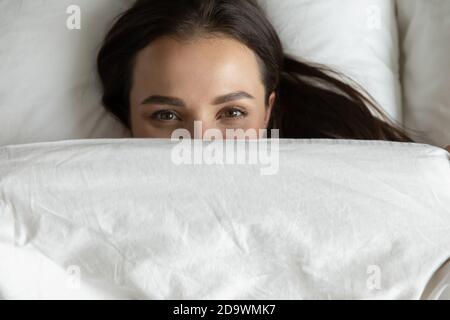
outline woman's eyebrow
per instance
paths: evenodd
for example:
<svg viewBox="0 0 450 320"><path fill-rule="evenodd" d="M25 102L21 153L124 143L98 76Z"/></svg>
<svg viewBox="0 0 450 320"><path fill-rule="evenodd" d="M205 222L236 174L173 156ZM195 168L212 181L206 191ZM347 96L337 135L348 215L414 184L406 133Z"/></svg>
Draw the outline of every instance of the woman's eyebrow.
<svg viewBox="0 0 450 320"><path fill-rule="evenodd" d="M154 104L166 105L170 105L178 107L184 107L186 106L183 100L177 98L165 96L154 95L145 99L141 104L141 105Z"/></svg>
<svg viewBox="0 0 450 320"><path fill-rule="evenodd" d="M173 97L157 95L152 95L144 100L140 105L152 104L169 105L177 107L187 107L183 100ZM239 91L223 95L218 97L213 100L212 104L217 105L225 103L242 99L254 99L254 97L248 93L243 91Z"/></svg>
<svg viewBox="0 0 450 320"><path fill-rule="evenodd" d="M212 104L217 105L233 101L243 99L253 99L255 98L251 95L243 91L237 91L239 92L235 92L221 96L217 97L212 103Z"/></svg>

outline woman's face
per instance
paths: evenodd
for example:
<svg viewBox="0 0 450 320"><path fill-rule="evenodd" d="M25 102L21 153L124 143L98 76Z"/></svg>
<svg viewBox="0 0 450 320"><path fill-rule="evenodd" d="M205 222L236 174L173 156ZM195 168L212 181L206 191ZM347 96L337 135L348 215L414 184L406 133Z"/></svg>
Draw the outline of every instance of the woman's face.
<svg viewBox="0 0 450 320"><path fill-rule="evenodd" d="M234 39L223 37L201 37L188 41L182 41L167 37L161 37L137 54L133 75L133 83L130 94L131 122L132 135L136 138L170 138L174 129L187 129L194 138L194 122L201 121L201 136L209 129L218 129L226 137L226 129L258 130L267 128L276 93L271 93L268 106L265 102L265 91L256 55L244 45Z"/></svg>

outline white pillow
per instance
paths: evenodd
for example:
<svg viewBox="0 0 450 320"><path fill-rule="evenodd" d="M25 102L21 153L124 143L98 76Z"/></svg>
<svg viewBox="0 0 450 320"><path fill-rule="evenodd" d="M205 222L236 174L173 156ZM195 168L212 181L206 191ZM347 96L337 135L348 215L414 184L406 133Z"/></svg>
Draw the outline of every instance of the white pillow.
<svg viewBox="0 0 450 320"><path fill-rule="evenodd" d="M412 129L420 131L416 139L419 141L444 146L450 144L450 0L398 0L398 9L399 23L401 34L401 45L404 68L403 72L404 105L405 125Z"/></svg>
<svg viewBox="0 0 450 320"><path fill-rule="evenodd" d="M285 0L281 1L259 0L277 29L287 52L297 57L331 66L354 79L366 89L375 99L388 115L395 120L402 123L401 91L399 79L398 48L398 39L397 24L395 14L395 3L390 0Z"/></svg>
<svg viewBox="0 0 450 320"><path fill-rule="evenodd" d="M126 137L129 133L101 107L100 91L96 76L95 60L100 44L114 17L131 5L134 0L49 0L31 1L1 0L0 5L0 93L0 145L80 138ZM396 30L393 21L393 6L390 0L349 0L341 1L319 0L291 0L287 1L263 0L261 4L268 7L270 16L286 46L287 51L301 57L339 67L340 70L360 81L373 95L391 116L400 120L400 105L398 99ZM70 15L66 11L72 4L81 8L81 30L69 30L65 24Z"/></svg>
<svg viewBox="0 0 450 320"><path fill-rule="evenodd" d="M106 31L109 27L113 17L126 8L132 1L88 0L47 0L33 1L1 0L0 5L0 87L0 144L22 143L77 138L118 137L123 135L122 126L101 107L100 91L96 73L96 55ZM78 5L81 10L81 30L69 30L66 26L67 19L72 15L65 13L70 5Z"/></svg>

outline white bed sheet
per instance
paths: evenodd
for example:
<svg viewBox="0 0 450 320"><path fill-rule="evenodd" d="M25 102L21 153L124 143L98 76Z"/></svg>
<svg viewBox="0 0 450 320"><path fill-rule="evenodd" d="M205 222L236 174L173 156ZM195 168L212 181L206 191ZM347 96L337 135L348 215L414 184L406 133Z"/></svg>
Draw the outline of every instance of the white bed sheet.
<svg viewBox="0 0 450 320"><path fill-rule="evenodd" d="M79 140L0 147L0 297L23 299L67 298L100 299L107 298L174 299L419 299L434 273L450 256L450 171L449 154L442 149L426 145L368 141L283 140L280 145L280 165L278 174L263 176L258 165L175 165L169 159L175 143L162 140Z"/></svg>

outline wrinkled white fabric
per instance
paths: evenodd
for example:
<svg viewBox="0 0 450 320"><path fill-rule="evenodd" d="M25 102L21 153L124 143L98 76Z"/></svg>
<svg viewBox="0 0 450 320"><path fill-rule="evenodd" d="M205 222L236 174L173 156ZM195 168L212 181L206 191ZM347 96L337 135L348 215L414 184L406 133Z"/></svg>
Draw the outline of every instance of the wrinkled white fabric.
<svg viewBox="0 0 450 320"><path fill-rule="evenodd" d="M273 175L261 175L259 165L176 165L170 160L175 143L164 140L79 140L0 147L0 295L4 298L60 298L217 299L419 299L434 273L450 256L450 171L449 154L442 149L425 145L384 142L365 142L338 140L282 140L279 146L279 172Z"/></svg>

